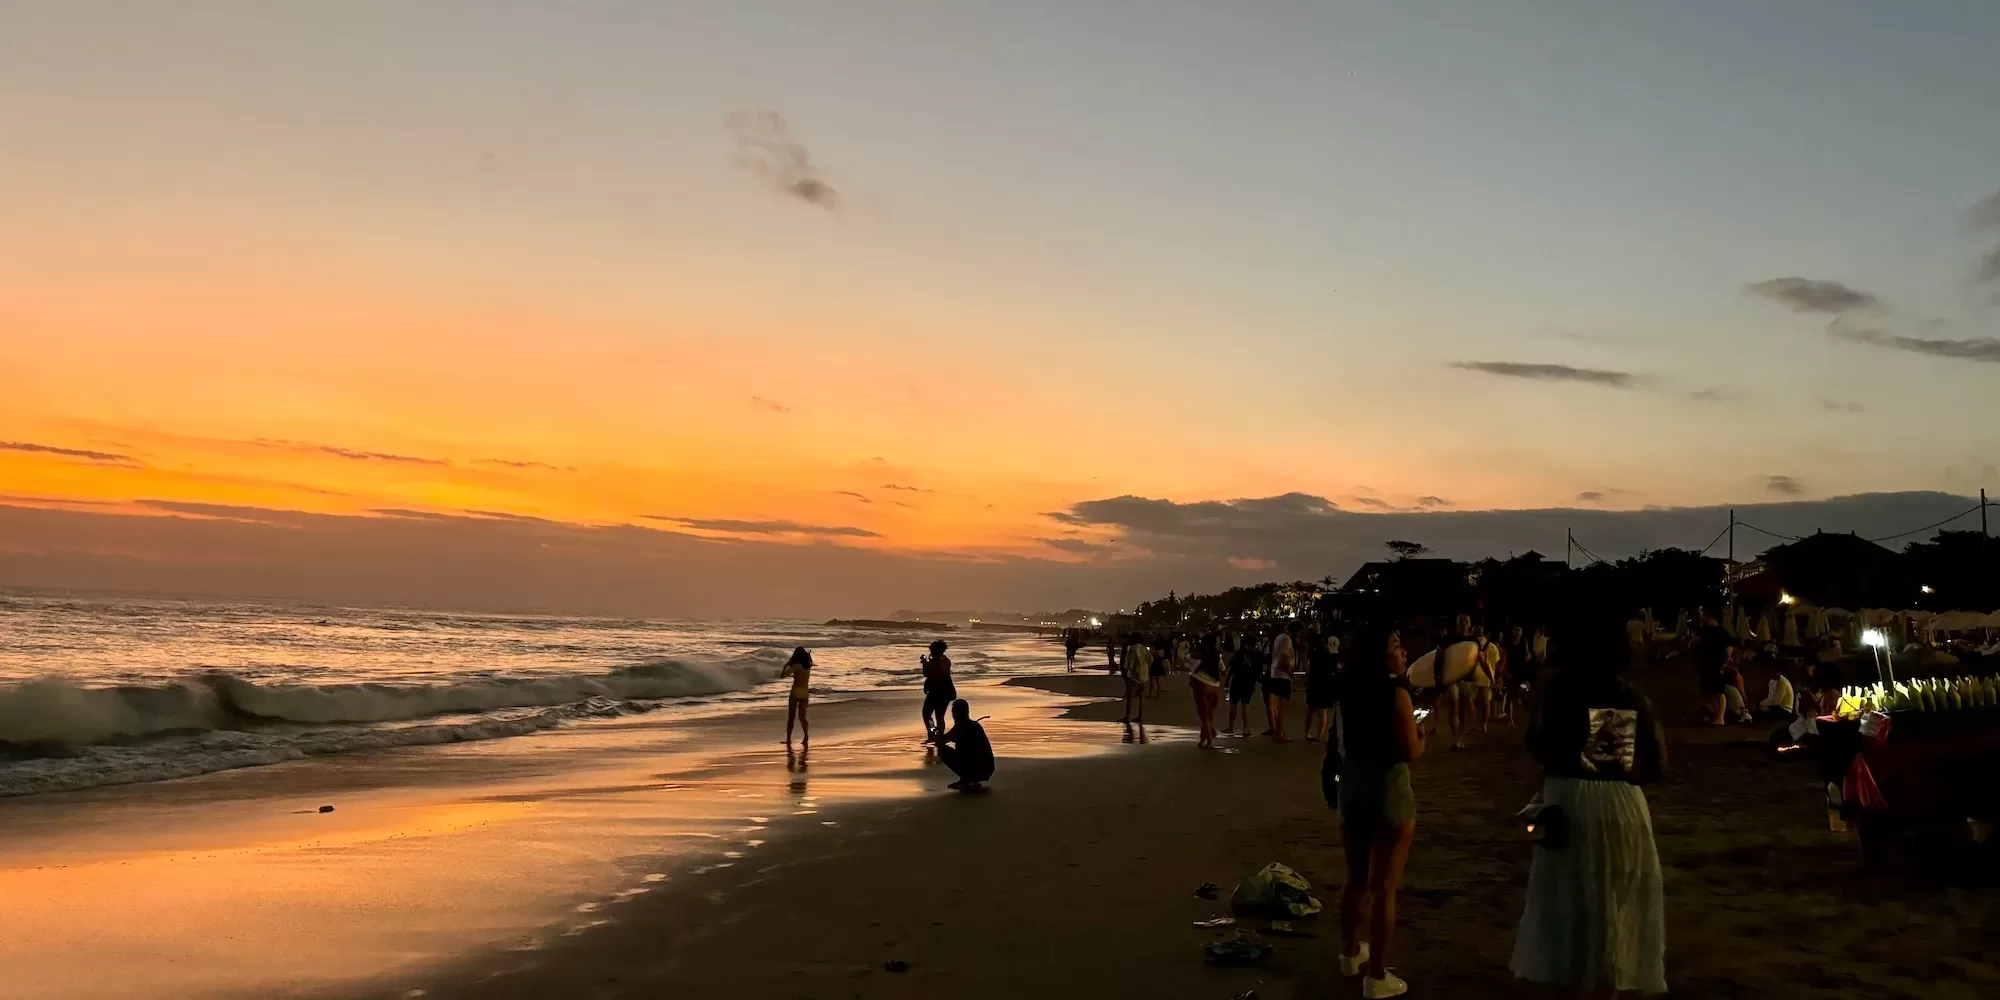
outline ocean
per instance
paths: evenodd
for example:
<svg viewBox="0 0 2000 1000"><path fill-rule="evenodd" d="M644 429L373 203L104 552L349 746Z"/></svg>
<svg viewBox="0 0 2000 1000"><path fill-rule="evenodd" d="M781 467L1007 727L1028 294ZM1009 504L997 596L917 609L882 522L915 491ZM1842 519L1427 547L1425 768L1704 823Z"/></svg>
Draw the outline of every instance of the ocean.
<svg viewBox="0 0 2000 1000"><path fill-rule="evenodd" d="M657 713L697 716L745 712L781 702L790 686L775 681L795 646L814 651L814 698L842 698L920 687L918 656L939 633L845 628L800 621L750 619L712 622L495 614L317 606L269 602L0 593L0 797L155 781L369 749L497 739ZM1014 676L1063 670L1060 646L1033 636L959 631L945 634L958 677Z"/></svg>

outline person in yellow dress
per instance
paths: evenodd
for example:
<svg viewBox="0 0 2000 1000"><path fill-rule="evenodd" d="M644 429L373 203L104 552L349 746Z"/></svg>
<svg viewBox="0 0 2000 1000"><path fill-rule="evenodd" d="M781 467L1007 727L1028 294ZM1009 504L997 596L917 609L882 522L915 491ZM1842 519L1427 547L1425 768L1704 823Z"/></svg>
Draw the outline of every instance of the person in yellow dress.
<svg viewBox="0 0 2000 1000"><path fill-rule="evenodd" d="M781 672L780 679L790 676L794 683L789 695L786 731L786 745L791 745L793 728L795 721L803 735L802 744L809 745L810 735L807 713L809 697L809 677L814 664L810 652L804 647L797 647Z"/></svg>

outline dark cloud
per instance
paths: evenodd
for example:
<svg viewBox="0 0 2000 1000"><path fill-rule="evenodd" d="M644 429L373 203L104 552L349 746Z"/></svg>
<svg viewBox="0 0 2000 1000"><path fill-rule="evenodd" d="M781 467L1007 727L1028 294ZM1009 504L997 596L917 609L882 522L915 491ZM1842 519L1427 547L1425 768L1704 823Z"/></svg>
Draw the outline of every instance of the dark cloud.
<svg viewBox="0 0 2000 1000"><path fill-rule="evenodd" d="M913 486L890 483L883 485L881 488L886 490L919 493L931 493L935 491Z"/></svg>
<svg viewBox="0 0 2000 1000"><path fill-rule="evenodd" d="M872 499L866 495L855 491L840 490L834 491L836 495L840 495L849 497L863 503L873 503Z"/></svg>
<svg viewBox="0 0 2000 1000"><path fill-rule="evenodd" d="M764 179L777 191L806 203L831 211L839 206L839 193L818 174L807 148L791 137L787 121L777 113L766 110L740 110L729 115L726 125L736 143L735 162L739 167Z"/></svg>
<svg viewBox="0 0 2000 1000"><path fill-rule="evenodd" d="M1499 376L1534 380L1578 382L1620 388L1630 388L1636 384L1636 377L1629 372L1581 368L1560 364L1489 361L1453 362L1450 367Z"/></svg>
<svg viewBox="0 0 2000 1000"><path fill-rule="evenodd" d="M1817 280L1794 276L1770 279L1745 286L1749 291L1787 306L1795 311L1833 315L1877 308L1882 304L1877 296L1836 281Z"/></svg>
<svg viewBox="0 0 2000 1000"><path fill-rule="evenodd" d="M97 463L137 467L143 465L137 459L126 455L92 450L61 447L30 442L0 441L0 450L42 454L68 458L75 458Z"/></svg>
<svg viewBox="0 0 2000 1000"><path fill-rule="evenodd" d="M1984 362L2000 362L2000 339L1988 337L1961 339L1927 338L1896 333L1877 327L1848 328L1837 326L1829 331L1836 338L1883 348L1936 357Z"/></svg>
<svg viewBox="0 0 2000 1000"><path fill-rule="evenodd" d="M776 413L791 413L791 407L780 402L763 397L754 395L748 398L754 406Z"/></svg>
<svg viewBox="0 0 2000 1000"><path fill-rule="evenodd" d="M1583 502L1598 502L1603 500L1605 496L1604 492L1596 491L1584 491L1577 494L1576 499Z"/></svg>
<svg viewBox="0 0 2000 1000"><path fill-rule="evenodd" d="M278 448L322 454L349 460L432 466L449 466L448 460L352 449L339 446L319 443L259 438L251 443L264 447Z"/></svg>
<svg viewBox="0 0 2000 1000"><path fill-rule="evenodd" d="M1828 398L1820 400L1820 404L1823 409L1834 412L1851 413L1862 413L1866 411L1866 405L1858 401L1840 400Z"/></svg>
<svg viewBox="0 0 2000 1000"><path fill-rule="evenodd" d="M1371 508L1381 510L1393 510L1395 505L1378 498L1362 496L1354 498L1356 503Z"/></svg>
<svg viewBox="0 0 2000 1000"><path fill-rule="evenodd" d="M1042 544L1054 549L1076 555L1091 556L1104 553L1112 549L1110 545L1073 538L1044 538L1039 540Z"/></svg>
<svg viewBox="0 0 2000 1000"><path fill-rule="evenodd" d="M1422 496L1417 498L1417 503L1418 507L1432 508L1449 506L1451 502L1444 498L1436 496Z"/></svg>
<svg viewBox="0 0 2000 1000"><path fill-rule="evenodd" d="M690 529L732 534L761 535L799 535L817 537L848 537L865 538L880 537L878 533L857 527L812 525L790 520L705 519L655 515L643 515L646 519L674 523Z"/></svg>
<svg viewBox="0 0 2000 1000"><path fill-rule="evenodd" d="M1801 495L1806 491L1804 485L1793 476L1773 474L1766 477L1765 487L1767 491L1792 496Z"/></svg>

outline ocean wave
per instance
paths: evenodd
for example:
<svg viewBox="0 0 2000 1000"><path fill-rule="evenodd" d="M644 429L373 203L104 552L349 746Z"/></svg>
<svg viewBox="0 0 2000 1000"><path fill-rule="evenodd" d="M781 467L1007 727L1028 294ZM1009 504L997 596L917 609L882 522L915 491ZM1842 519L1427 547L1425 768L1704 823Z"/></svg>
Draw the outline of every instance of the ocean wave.
<svg viewBox="0 0 2000 1000"><path fill-rule="evenodd" d="M441 684L352 683L323 685L258 683L223 671L156 686L84 686L46 677L0 688L0 749L47 745L75 747L219 730L239 730L279 724L315 726L398 722L446 715L483 714L512 709L549 708L590 703L594 700L651 701L743 691L774 679L787 653L769 648L724 661L657 660L594 674L476 678Z"/></svg>

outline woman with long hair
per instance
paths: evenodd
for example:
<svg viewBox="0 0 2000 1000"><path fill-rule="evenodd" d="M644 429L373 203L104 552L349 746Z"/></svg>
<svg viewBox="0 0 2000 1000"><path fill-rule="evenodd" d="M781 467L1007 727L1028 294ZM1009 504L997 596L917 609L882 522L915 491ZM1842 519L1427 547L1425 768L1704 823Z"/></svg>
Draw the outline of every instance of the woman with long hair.
<svg viewBox="0 0 2000 1000"><path fill-rule="evenodd" d="M1337 798L1347 870L1340 903L1342 945L1340 968L1344 976L1363 976L1363 998L1393 997L1407 993L1408 985L1385 966L1395 927L1396 897L1414 837L1416 813L1409 766L1424 753L1426 737L1404 677L1409 665L1398 631L1375 625L1358 631L1340 678L1337 697L1338 737L1327 750L1337 763Z"/></svg>
<svg viewBox="0 0 2000 1000"><path fill-rule="evenodd" d="M1219 637L1211 630L1203 634L1198 646L1189 683L1200 724L1200 738L1198 746L1202 748L1214 748L1216 735L1213 716L1220 700L1223 670Z"/></svg>
<svg viewBox="0 0 2000 1000"><path fill-rule="evenodd" d="M802 742L809 745L810 733L807 712L809 697L809 677L814 664L810 653L804 646L796 648L781 672L780 679L791 676L793 683L788 699L788 706L785 744L790 747L795 720L803 733Z"/></svg>
<svg viewBox="0 0 2000 1000"><path fill-rule="evenodd" d="M1595 997L1666 992L1663 882L1643 784L1659 779L1667 753L1650 701L1617 674L1625 655L1625 638L1614 622L1556 630L1549 657L1556 670L1542 695L1527 745L1544 767L1537 844L1510 967L1517 977Z"/></svg>

